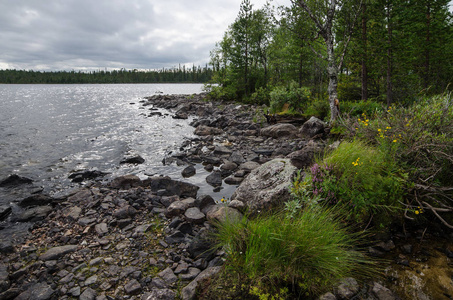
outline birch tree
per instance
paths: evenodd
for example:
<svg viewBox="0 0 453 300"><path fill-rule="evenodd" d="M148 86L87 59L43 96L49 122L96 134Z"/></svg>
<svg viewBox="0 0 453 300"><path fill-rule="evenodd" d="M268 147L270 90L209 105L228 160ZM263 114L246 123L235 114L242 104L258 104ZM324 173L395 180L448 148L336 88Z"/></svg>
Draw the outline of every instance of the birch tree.
<svg viewBox="0 0 453 300"><path fill-rule="evenodd" d="M351 39L352 33L361 9L361 1L357 0L326 0L322 1L314 0L292 0L293 5L297 5L303 9L311 20L314 26L314 34L310 40L314 42L321 38L325 45L325 53L320 53L312 47L316 54L327 61L327 71L329 79L328 88L329 103L331 114L330 119L332 123L339 115L339 104L337 88L338 86L338 75L342 68L344 59L348 45ZM348 19L346 28L336 28L335 26L337 19L340 14L344 18Z"/></svg>

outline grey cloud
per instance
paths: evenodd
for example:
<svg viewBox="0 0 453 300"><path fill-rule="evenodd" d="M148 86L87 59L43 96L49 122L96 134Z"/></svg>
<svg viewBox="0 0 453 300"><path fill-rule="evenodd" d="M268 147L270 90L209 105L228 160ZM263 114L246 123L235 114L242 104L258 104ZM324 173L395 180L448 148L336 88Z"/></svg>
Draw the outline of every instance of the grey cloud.
<svg viewBox="0 0 453 300"><path fill-rule="evenodd" d="M38 1L33 0L5 0L0 3L0 68L35 69L51 69L122 68L158 68L175 66L179 64L203 64L208 62L210 51L221 38L228 25L233 22L238 12L241 0L200 0L196 1L178 0L159 1L155 0L57 0ZM259 2L254 7L260 7L265 0L252 1L252 3Z"/></svg>

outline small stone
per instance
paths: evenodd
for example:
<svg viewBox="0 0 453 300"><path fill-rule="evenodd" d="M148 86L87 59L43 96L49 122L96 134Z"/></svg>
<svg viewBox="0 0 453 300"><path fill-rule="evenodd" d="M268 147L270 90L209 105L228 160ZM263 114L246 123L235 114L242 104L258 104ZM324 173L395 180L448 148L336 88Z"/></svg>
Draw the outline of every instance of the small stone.
<svg viewBox="0 0 453 300"><path fill-rule="evenodd" d="M179 274L179 278L182 280L192 280L196 278L201 271L200 269L192 267L191 266L188 270L188 272L184 274Z"/></svg>
<svg viewBox="0 0 453 300"><path fill-rule="evenodd" d="M97 293L93 290L94 289L89 288L85 289L81 295L80 294L79 300L95 300L97 295Z"/></svg>
<svg viewBox="0 0 453 300"><path fill-rule="evenodd" d="M329 292L327 293L326 293L320 296L318 300L337 300L336 296L330 292Z"/></svg>
<svg viewBox="0 0 453 300"><path fill-rule="evenodd" d="M92 259L89 263L90 266L94 266L102 264L104 262L104 258L102 257L97 257L99 258Z"/></svg>
<svg viewBox="0 0 453 300"><path fill-rule="evenodd" d="M195 207L193 207L186 210L185 214L184 214L188 222L190 222L196 224L200 224L204 222L205 220L205 214L202 213L199 208Z"/></svg>
<svg viewBox="0 0 453 300"><path fill-rule="evenodd" d="M126 293L130 295L134 295L138 294L142 291L142 287L140 283L135 279L132 279L124 286Z"/></svg>
<svg viewBox="0 0 453 300"><path fill-rule="evenodd" d="M94 275L86 279L84 283L85 283L85 286L88 286L93 284L97 282L98 276L96 275Z"/></svg>
<svg viewBox="0 0 453 300"><path fill-rule="evenodd" d="M151 293L147 293L143 295L142 300L174 300L176 296L176 293L173 291L169 289L153 289Z"/></svg>
<svg viewBox="0 0 453 300"><path fill-rule="evenodd" d="M95 226L95 230L98 234L99 235L103 235L107 233L108 233L108 227L106 223L99 223L101 224L96 224Z"/></svg>
<svg viewBox="0 0 453 300"><path fill-rule="evenodd" d="M196 170L194 166L189 166L185 168L181 173L182 176L186 178L189 177L190 177L196 174Z"/></svg>
<svg viewBox="0 0 453 300"><path fill-rule="evenodd" d="M81 293L81 288L79 286L75 286L77 287L74 287L69 290L68 290L67 294L74 297L79 297Z"/></svg>
<svg viewBox="0 0 453 300"><path fill-rule="evenodd" d="M45 261L51 260L55 260L60 258L66 254L71 253L76 251L78 247L77 245L64 245L66 246L61 246L52 248L47 251L39 257L40 260Z"/></svg>
<svg viewBox="0 0 453 300"><path fill-rule="evenodd" d="M341 281L343 282L338 286L338 294L340 298L349 299L351 298L358 293L359 289L359 286L357 282L354 278L347 278Z"/></svg>
<svg viewBox="0 0 453 300"><path fill-rule="evenodd" d="M167 267L167 268L159 273L158 272L158 276L162 278L168 285L170 285L176 282L178 279L177 277L171 269L172 268Z"/></svg>
<svg viewBox="0 0 453 300"><path fill-rule="evenodd" d="M379 300L393 300L397 299L393 292L387 288L375 282L373 286L372 292L378 299Z"/></svg>

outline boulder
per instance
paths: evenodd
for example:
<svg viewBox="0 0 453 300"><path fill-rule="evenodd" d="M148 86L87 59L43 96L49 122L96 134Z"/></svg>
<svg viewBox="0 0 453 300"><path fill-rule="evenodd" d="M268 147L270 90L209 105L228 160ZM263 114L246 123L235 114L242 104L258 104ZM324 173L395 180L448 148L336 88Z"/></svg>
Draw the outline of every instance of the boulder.
<svg viewBox="0 0 453 300"><path fill-rule="evenodd" d="M197 224L201 224L204 222L205 218L205 214L201 212L199 208L197 207L193 207L186 210L185 214L184 214L188 222Z"/></svg>
<svg viewBox="0 0 453 300"><path fill-rule="evenodd" d="M290 186L297 170L298 169L291 164L289 159L274 159L253 170L250 174L241 184L233 194L231 199L241 201L253 212L263 209L268 209L282 204L290 199Z"/></svg>
<svg viewBox="0 0 453 300"><path fill-rule="evenodd" d="M24 207L35 206L39 206L46 205L50 203L52 203L53 200L54 199L49 196L41 194L36 194L28 197L19 202L19 206Z"/></svg>
<svg viewBox="0 0 453 300"><path fill-rule="evenodd" d="M96 170L86 170L88 171L75 172L68 176L69 179L72 179L72 182L81 182L87 179L95 179L99 177L102 177L108 174L108 173L103 172Z"/></svg>
<svg viewBox="0 0 453 300"><path fill-rule="evenodd" d="M30 179L25 177L20 176L16 174L13 174L0 181L0 187L12 187L24 184L30 184L34 181Z"/></svg>
<svg viewBox="0 0 453 300"><path fill-rule="evenodd" d="M17 221L21 222L34 221L38 221L43 219L53 211L53 208L50 206L37 206L39 207L35 207L27 209L17 216Z"/></svg>
<svg viewBox="0 0 453 300"><path fill-rule="evenodd" d="M223 204L217 204L215 205L210 207L207 211L207 219L212 222L217 223L223 223L226 221L237 222L241 220L243 216L239 211L231 207L226 206Z"/></svg>
<svg viewBox="0 0 453 300"><path fill-rule="evenodd" d="M196 170L194 166L191 165L191 166L186 167L181 173L182 176L186 178L189 177L190 177L196 174Z"/></svg>
<svg viewBox="0 0 453 300"><path fill-rule="evenodd" d="M317 142L310 141L305 147L300 150L293 152L286 156L296 168L301 169L311 166L315 161L315 156L320 153L322 152L323 148L321 145L316 143Z"/></svg>
<svg viewBox="0 0 453 300"><path fill-rule="evenodd" d="M143 181L143 186L149 186L154 193L160 190L165 190L162 196L166 196L175 195L182 197L191 197L195 198L198 191L199 187L193 184L174 180L167 176L163 177L153 176Z"/></svg>
<svg viewBox="0 0 453 300"><path fill-rule="evenodd" d="M125 175L116 178L111 181L110 186L113 188L124 189L128 189L132 187L135 187L140 186L141 182L140 178L138 176L132 175Z"/></svg>
<svg viewBox="0 0 453 300"><path fill-rule="evenodd" d="M300 129L299 132L302 137L311 138L315 137L315 136L320 134L324 134L327 124L325 123L321 120L313 116L310 119L304 123Z"/></svg>
<svg viewBox="0 0 453 300"><path fill-rule="evenodd" d="M215 171L206 177L206 182L210 185L214 187L217 187L222 185L222 179L221 172L217 171Z"/></svg>
<svg viewBox="0 0 453 300"><path fill-rule="evenodd" d="M298 130L294 125L287 123L277 123L279 124L272 125L264 128L260 130L260 135L268 137L276 138L285 137L293 137L297 135L298 134Z"/></svg>

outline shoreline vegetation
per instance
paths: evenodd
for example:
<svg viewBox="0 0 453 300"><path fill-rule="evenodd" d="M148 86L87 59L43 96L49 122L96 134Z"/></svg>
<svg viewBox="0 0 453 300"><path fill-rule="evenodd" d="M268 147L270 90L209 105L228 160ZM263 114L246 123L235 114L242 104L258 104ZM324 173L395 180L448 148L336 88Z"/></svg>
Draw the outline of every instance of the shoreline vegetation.
<svg viewBox="0 0 453 300"><path fill-rule="evenodd" d="M207 66L201 67L201 66L189 68L179 66L178 68L165 68L157 70L127 70L123 68L119 70L78 71L44 71L22 70L14 70L8 69L4 70L0 70L0 84L94 84L98 84L143 83L205 83L211 81L213 70Z"/></svg>

